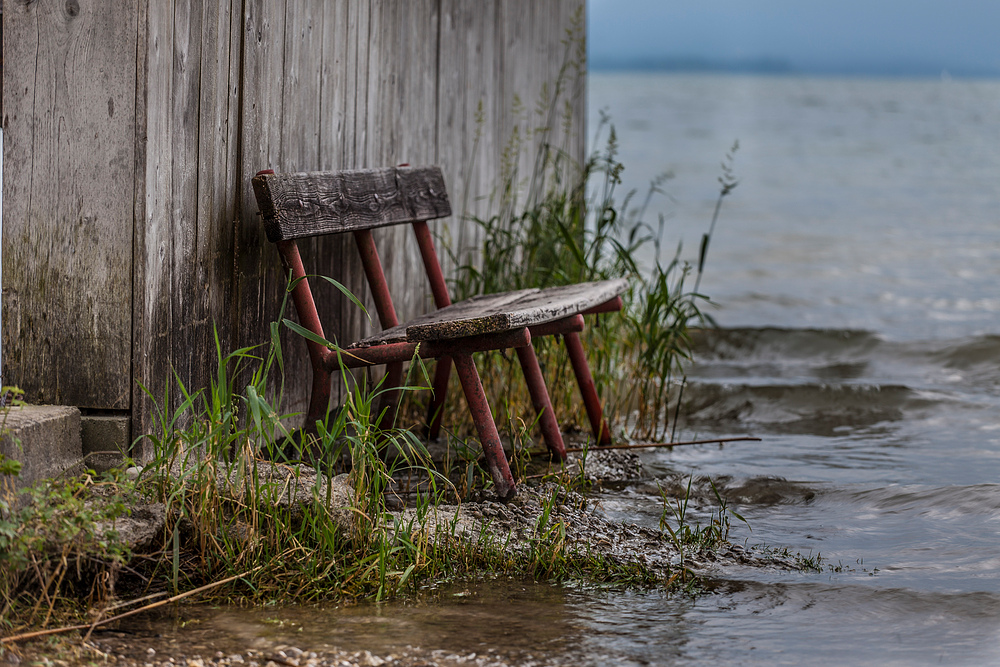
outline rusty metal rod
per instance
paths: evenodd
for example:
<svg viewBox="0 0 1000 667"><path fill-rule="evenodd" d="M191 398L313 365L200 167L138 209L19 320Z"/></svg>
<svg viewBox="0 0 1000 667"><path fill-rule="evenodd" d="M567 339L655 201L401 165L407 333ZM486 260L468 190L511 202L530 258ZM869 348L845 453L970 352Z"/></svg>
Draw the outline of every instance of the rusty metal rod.
<svg viewBox="0 0 1000 667"><path fill-rule="evenodd" d="M345 368L353 368L407 361L419 352L420 358L438 358L457 353L470 353L491 350L523 347L530 344L530 334L525 326L517 329L456 339L418 343L406 342L391 343L363 348L349 348L331 352L331 358L327 366L331 370L339 369L341 363Z"/></svg>
<svg viewBox="0 0 1000 667"><path fill-rule="evenodd" d="M426 274L430 283L435 305L439 309L451 305L451 300L429 228L426 221L412 222L413 228L419 247ZM428 439L435 441L439 438L441 428L443 408L446 398L452 363L450 356L441 356L436 367L433 385L433 395L428 408Z"/></svg>
<svg viewBox="0 0 1000 667"><path fill-rule="evenodd" d="M516 485L512 475L475 365L470 355L466 353L455 353L452 357L458 375L461 382L472 417L479 435L481 444L495 487L495 491L500 501L507 501L516 495Z"/></svg>
<svg viewBox="0 0 1000 667"><path fill-rule="evenodd" d="M705 444L719 444L744 441L761 441L762 439L758 437L733 437L729 438L719 438L700 440L672 442L668 443L650 443L598 446L587 448L567 448L566 453L578 453L586 451L590 452L604 450L638 449L668 447Z"/></svg>
<svg viewBox="0 0 1000 667"><path fill-rule="evenodd" d="M399 324L375 243L370 228L353 232L356 243L382 328L389 329ZM391 361L386 364L383 386L383 394L380 399L379 409L380 415L378 426L383 430L393 423L399 402L400 394L398 387L402 384L403 370L401 361Z"/></svg>
<svg viewBox="0 0 1000 667"><path fill-rule="evenodd" d="M616 296L609 300L581 312L582 315L596 314L620 311L623 306L623 302L621 296Z"/></svg>
<svg viewBox="0 0 1000 667"><path fill-rule="evenodd" d="M529 342L527 346L515 348L527 385L532 403L538 417L540 428L545 442L553 458L558 461L563 461L566 457L565 446L559 425L555 417L554 412L533 346Z"/></svg>
<svg viewBox="0 0 1000 667"><path fill-rule="evenodd" d="M439 439L442 424L442 420L452 366L452 360L449 355L438 357L433 384L433 394L428 407L428 421L427 436L429 440L435 441Z"/></svg>
<svg viewBox="0 0 1000 667"><path fill-rule="evenodd" d="M608 445L611 441L611 436L607 423L603 417L603 412L586 356L578 335L572 332L564 334L564 340L577 381L588 417L595 437L600 445Z"/></svg>
<svg viewBox="0 0 1000 667"><path fill-rule="evenodd" d="M436 307L440 309L448 306L452 303L429 229L426 221L418 221L412 223L425 269L431 288Z"/></svg>
<svg viewBox="0 0 1000 667"><path fill-rule="evenodd" d="M307 329L321 338L325 337L322 325L308 284L304 267L295 241L278 241L276 246L286 271L291 271L292 280L297 282L292 292L293 301L300 323ZM307 428L311 427L317 420L324 418L329 407L331 388L331 377L328 369L330 360L333 356L332 352L316 342L307 340L307 346L313 371L311 396L306 421Z"/></svg>
<svg viewBox="0 0 1000 667"><path fill-rule="evenodd" d="M550 322L529 326L529 330L533 338L542 336L559 335L569 333L578 333L582 331L584 327L584 317L580 314L576 314L571 316Z"/></svg>

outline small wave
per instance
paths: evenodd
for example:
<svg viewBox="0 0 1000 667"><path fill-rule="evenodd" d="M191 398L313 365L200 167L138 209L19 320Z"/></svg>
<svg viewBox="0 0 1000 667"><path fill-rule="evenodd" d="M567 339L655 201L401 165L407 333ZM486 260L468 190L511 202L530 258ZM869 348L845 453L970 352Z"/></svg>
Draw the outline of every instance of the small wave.
<svg viewBox="0 0 1000 667"><path fill-rule="evenodd" d="M862 330L832 329L738 328L732 329L697 331L693 337L695 364L690 375L702 379L758 378L766 381L795 379L834 382L865 380L874 384L890 378L920 387L933 387L965 385L971 388L992 388L1000 384L1000 335L988 334L955 339L915 341L889 341L874 333Z"/></svg>
<svg viewBox="0 0 1000 667"><path fill-rule="evenodd" d="M964 515L977 515L982 514L993 518L1000 510L1000 484L978 484L937 487L920 485L893 486L857 491L840 490L827 494L831 498L844 493L850 502L867 505L887 513L900 513Z"/></svg>
<svg viewBox="0 0 1000 667"><path fill-rule="evenodd" d="M720 492L728 500L743 504L772 505L780 503L801 502L807 502L813 500L816 495L816 490L810 486L799 482L793 482L778 476L757 476L743 480L739 483L724 485Z"/></svg>
<svg viewBox="0 0 1000 667"><path fill-rule="evenodd" d="M943 346L938 349L932 349L928 351L930 356L942 363L945 367L965 370L980 367L987 367L994 371L1000 369L1000 335L983 335Z"/></svg>
<svg viewBox="0 0 1000 667"><path fill-rule="evenodd" d="M840 614L844 614L862 623L872 622L890 626L894 623L918 621L928 625L946 620L962 622L994 621L1000 611L1000 595L988 592L963 592L959 593L919 591L905 588L885 588L841 583L836 586L818 582L803 583L771 582L764 583L751 580L716 580L714 589L715 593L742 597L741 602L751 608L758 607L753 613L782 610L786 613L812 612L831 620L843 618ZM837 632L840 625L833 625L831 631Z"/></svg>
<svg viewBox="0 0 1000 667"><path fill-rule="evenodd" d="M843 329L798 329L766 327L705 330L696 331L692 338L695 354L698 359L706 361L756 359L821 358L868 355L881 344L882 340L878 335L868 331Z"/></svg>
<svg viewBox="0 0 1000 667"><path fill-rule="evenodd" d="M703 424L730 424L737 422L744 426L762 427L772 432L829 435L841 434L845 430L902 419L905 414L934 404L938 402L905 386L893 385L833 384L769 385L692 383L686 390L683 415L688 426Z"/></svg>

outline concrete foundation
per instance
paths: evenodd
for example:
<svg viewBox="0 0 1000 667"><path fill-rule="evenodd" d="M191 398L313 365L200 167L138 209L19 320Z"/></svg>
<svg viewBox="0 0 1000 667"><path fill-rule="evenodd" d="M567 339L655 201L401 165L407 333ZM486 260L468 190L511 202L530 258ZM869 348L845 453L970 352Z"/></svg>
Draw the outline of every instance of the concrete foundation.
<svg viewBox="0 0 1000 667"><path fill-rule="evenodd" d="M4 415L0 412L0 451L4 456L22 462L21 474L15 478L0 479L0 491L5 487L21 488L44 478L55 478L67 471L78 472L83 468L83 453L81 441L81 419L79 409L69 406L40 406L29 405L11 408Z"/></svg>

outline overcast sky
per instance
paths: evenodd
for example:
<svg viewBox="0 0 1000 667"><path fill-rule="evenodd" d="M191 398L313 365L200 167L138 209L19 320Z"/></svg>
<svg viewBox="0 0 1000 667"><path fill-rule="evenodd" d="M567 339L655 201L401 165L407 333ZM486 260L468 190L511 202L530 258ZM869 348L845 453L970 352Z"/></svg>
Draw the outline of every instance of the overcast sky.
<svg viewBox="0 0 1000 667"><path fill-rule="evenodd" d="M954 75L973 74L1000 76L1000 0L588 0L589 42L591 64L594 69L617 65L666 63L693 60L729 66L764 59L787 65L790 69L809 73L940 74L943 69Z"/></svg>

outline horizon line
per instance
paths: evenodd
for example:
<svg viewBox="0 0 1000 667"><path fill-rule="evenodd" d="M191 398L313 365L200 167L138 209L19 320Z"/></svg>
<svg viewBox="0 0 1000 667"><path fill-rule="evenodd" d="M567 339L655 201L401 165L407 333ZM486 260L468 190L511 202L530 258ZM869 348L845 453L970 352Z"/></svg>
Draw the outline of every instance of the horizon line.
<svg viewBox="0 0 1000 667"><path fill-rule="evenodd" d="M599 57L589 59L588 69L595 72L608 71L742 74L757 74L791 76L837 76L923 78L990 78L1000 78L1000 67L938 67L925 63L909 63L827 66L803 66L794 64L788 59L772 57L763 57L728 60L713 60L694 56L684 57L649 57L615 58Z"/></svg>

